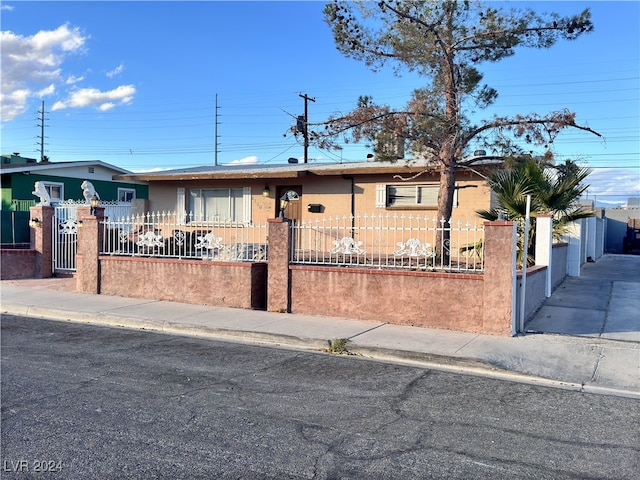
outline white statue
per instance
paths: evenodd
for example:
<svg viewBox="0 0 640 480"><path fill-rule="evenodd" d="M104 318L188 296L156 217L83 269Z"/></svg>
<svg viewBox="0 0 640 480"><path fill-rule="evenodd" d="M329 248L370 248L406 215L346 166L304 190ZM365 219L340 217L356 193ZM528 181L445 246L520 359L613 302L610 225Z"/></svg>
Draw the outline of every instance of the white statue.
<svg viewBox="0 0 640 480"><path fill-rule="evenodd" d="M36 181L34 185L34 191L31 193L39 198L39 205L46 206L50 206L51 202L50 196L45 187L44 183L40 182L41 181Z"/></svg>
<svg viewBox="0 0 640 480"><path fill-rule="evenodd" d="M92 183L86 180L82 182L81 186L83 193L84 198L89 205L94 197L99 200L100 198Z"/></svg>

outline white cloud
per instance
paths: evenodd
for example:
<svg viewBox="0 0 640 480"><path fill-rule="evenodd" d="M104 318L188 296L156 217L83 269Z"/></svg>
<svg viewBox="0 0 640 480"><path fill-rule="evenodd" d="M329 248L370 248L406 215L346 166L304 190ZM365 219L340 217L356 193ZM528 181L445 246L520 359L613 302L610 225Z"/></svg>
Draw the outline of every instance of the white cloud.
<svg viewBox="0 0 640 480"><path fill-rule="evenodd" d="M15 7L11 5L10 5L2 4L4 5L0 5L0 10L7 11L13 11Z"/></svg>
<svg viewBox="0 0 640 480"><path fill-rule="evenodd" d="M9 93L0 95L0 104L1 112L0 116L4 122L4 120L15 118L26 112L26 103L31 93L29 89L16 89Z"/></svg>
<svg viewBox="0 0 640 480"><path fill-rule="evenodd" d="M125 65L121 64L119 66L112 70L106 73L106 76L110 78L114 77L114 76L118 75L124 71L124 66Z"/></svg>
<svg viewBox="0 0 640 480"><path fill-rule="evenodd" d="M228 163L230 165L249 165L258 164L258 157L256 156L249 156L238 160L234 160Z"/></svg>
<svg viewBox="0 0 640 480"><path fill-rule="evenodd" d="M587 178L585 182L590 185L586 193L587 198L596 199L597 205L604 206L621 206L627 203L628 199L634 197L640 197L640 168L636 169L630 168L603 168L594 170Z"/></svg>
<svg viewBox="0 0 640 480"><path fill-rule="evenodd" d="M56 92L55 91L55 87L52 83L50 85L38 91L36 94L38 97L42 98L42 97L51 95Z"/></svg>
<svg viewBox="0 0 640 480"><path fill-rule="evenodd" d="M38 96L42 85L61 82L61 66L68 55L81 52L88 37L82 34L79 29L65 24L52 31L40 31L32 36L22 36L9 31L0 31L2 73L1 88L3 94L0 101L0 114L3 121L10 120L25 112L29 98L33 95Z"/></svg>
<svg viewBox="0 0 640 480"><path fill-rule="evenodd" d="M51 111L71 108L95 107L104 112L119 105L130 104L137 90L131 85L122 85L106 92L93 88L75 88L74 85L84 81L84 77L63 72L64 63L71 54L85 53L85 44L90 37L82 33L79 28L65 24L53 30L42 30L31 36L19 35L9 31L0 32L2 73L0 103L0 116L3 122L11 120L27 112L29 101L33 98L40 98L46 95L52 95L64 89L58 89L66 85L73 86L66 99L55 101ZM106 74L112 77L125 70L122 64Z"/></svg>
<svg viewBox="0 0 640 480"><path fill-rule="evenodd" d="M131 170L135 173L151 173L164 171L168 171L174 169L171 167L152 167L154 168L146 169L137 169Z"/></svg>
<svg viewBox="0 0 640 480"><path fill-rule="evenodd" d="M622 168L603 168L595 169L587 178L585 182L590 185L588 191L589 195L640 195L640 169Z"/></svg>
<svg viewBox="0 0 640 480"><path fill-rule="evenodd" d="M70 85L72 85L76 83L80 82L85 79L84 78L83 76L78 76L70 75L66 78L65 83L65 84Z"/></svg>
<svg viewBox="0 0 640 480"><path fill-rule="evenodd" d="M101 110L107 110L119 104L129 104L133 99L137 89L132 85L121 86L109 91L101 91L97 89L91 88L78 89L71 92L70 97L63 101L57 101L52 107L52 111L60 110L68 108L91 107L95 107Z"/></svg>

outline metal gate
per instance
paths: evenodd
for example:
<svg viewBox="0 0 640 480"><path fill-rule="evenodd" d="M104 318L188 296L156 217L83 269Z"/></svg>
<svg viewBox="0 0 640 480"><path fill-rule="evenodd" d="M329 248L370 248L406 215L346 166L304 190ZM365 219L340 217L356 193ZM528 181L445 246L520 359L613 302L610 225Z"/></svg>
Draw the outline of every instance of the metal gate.
<svg viewBox="0 0 640 480"><path fill-rule="evenodd" d="M61 204L54 206L54 214L52 220L52 248L53 272L58 273L62 272L67 273L76 271L77 235L78 222L77 217L77 210L78 204Z"/></svg>
<svg viewBox="0 0 640 480"><path fill-rule="evenodd" d="M52 220L52 251L53 273L72 273L76 271L77 235L77 230L79 224L77 210L79 206L86 206L86 201L63 201L54 206L54 214ZM107 202L100 202L100 206L105 208L105 217L119 218L131 216L131 202Z"/></svg>

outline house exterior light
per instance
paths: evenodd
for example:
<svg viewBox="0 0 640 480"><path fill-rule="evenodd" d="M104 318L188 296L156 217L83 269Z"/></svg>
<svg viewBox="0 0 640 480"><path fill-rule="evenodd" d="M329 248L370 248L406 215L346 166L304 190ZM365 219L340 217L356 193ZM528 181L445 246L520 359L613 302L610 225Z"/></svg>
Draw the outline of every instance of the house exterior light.
<svg viewBox="0 0 640 480"><path fill-rule="evenodd" d="M97 196L95 194L91 199L90 204L91 202L91 215L95 216L96 214L96 210L99 205L99 200Z"/></svg>
<svg viewBox="0 0 640 480"><path fill-rule="evenodd" d="M270 197L270 190L268 185L266 183L265 185L262 194L265 197Z"/></svg>
<svg viewBox="0 0 640 480"><path fill-rule="evenodd" d="M285 218L284 211L288 203L293 200L297 200L299 199L299 195L294 191L292 190L288 190L280 199L280 211L279 218L283 219Z"/></svg>

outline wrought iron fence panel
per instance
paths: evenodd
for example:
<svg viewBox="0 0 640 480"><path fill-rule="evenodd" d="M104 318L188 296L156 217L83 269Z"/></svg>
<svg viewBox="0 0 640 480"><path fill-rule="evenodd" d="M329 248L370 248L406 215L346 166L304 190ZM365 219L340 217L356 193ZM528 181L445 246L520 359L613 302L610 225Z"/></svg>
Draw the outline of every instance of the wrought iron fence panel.
<svg viewBox="0 0 640 480"><path fill-rule="evenodd" d="M483 270L483 245L484 227L480 220L468 221L448 221L425 215L383 213L329 217L291 224L292 234L291 263L300 264L331 265L347 267L353 266L383 269L400 269L433 271L479 272Z"/></svg>
<svg viewBox="0 0 640 480"><path fill-rule="evenodd" d="M76 268L77 238L77 230L79 224L77 214L77 205L67 203L65 204L57 204L54 208L54 214L52 218L52 250L53 272L74 272Z"/></svg>
<svg viewBox="0 0 640 480"><path fill-rule="evenodd" d="M99 200L99 207L104 208L104 216L109 218L114 219L130 216L132 213L132 202L111 201ZM86 200L65 200L56 204L56 208L67 209L69 212L78 210L76 209L81 206L87 206L88 204Z"/></svg>
<svg viewBox="0 0 640 480"><path fill-rule="evenodd" d="M101 254L109 255L142 256L164 258L193 259L216 261L233 261L266 262L268 253L267 244L267 225L239 223L215 217L210 218L205 221L196 221L193 214L177 214L173 212L148 212L148 213L119 218L108 218L103 223L104 234Z"/></svg>
<svg viewBox="0 0 640 480"><path fill-rule="evenodd" d="M74 272L76 268L77 241L78 215L77 209L81 206L87 206L86 200L65 200L54 204L53 226L52 235L53 268L54 272ZM132 204L129 202L107 201L100 201L99 206L104 207L104 216L110 218L125 217L131 215Z"/></svg>

